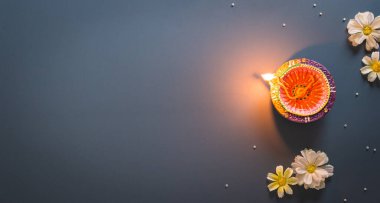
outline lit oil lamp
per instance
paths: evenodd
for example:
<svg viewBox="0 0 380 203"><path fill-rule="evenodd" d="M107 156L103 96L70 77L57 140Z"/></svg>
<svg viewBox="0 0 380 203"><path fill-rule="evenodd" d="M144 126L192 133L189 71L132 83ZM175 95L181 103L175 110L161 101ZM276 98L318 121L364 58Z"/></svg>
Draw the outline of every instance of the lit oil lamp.
<svg viewBox="0 0 380 203"><path fill-rule="evenodd" d="M261 75L264 80L269 82L272 102L277 111L284 117L292 121L300 123L309 123L323 118L331 109L335 101L336 93L334 80L331 74L324 66L317 62L304 58L287 61L273 74L269 73Z"/></svg>

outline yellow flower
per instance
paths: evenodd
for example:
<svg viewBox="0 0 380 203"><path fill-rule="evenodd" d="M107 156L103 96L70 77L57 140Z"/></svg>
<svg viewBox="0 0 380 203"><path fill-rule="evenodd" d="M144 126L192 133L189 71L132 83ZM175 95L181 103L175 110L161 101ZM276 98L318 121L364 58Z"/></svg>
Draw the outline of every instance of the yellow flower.
<svg viewBox="0 0 380 203"><path fill-rule="evenodd" d="M291 177L293 173L293 171L291 168L287 168L284 173L282 165L276 167L276 174L270 173L268 173L267 178L268 180L273 181L273 182L268 185L268 187L269 191L273 191L277 189L277 194L280 199L284 196L284 191L289 195L293 194L293 191L289 185L293 185L297 184L297 180L295 177Z"/></svg>
<svg viewBox="0 0 380 203"><path fill-rule="evenodd" d="M370 82L374 82L378 77L380 80L380 56L379 52L373 52L371 55L371 57L367 56L364 56L363 60L362 58L362 62L366 65L364 67L360 69L360 70L363 75L368 74L368 81Z"/></svg>
<svg viewBox="0 0 380 203"><path fill-rule="evenodd" d="M353 46L357 46L362 43L366 40L366 50L369 51L373 49L378 49L380 45L376 42L380 41L380 15L375 18L373 13L368 11L366 12L361 13L359 12L356 16L355 14L355 19L351 19L348 24L347 26L348 32L351 36L349 37L349 41L351 42Z"/></svg>

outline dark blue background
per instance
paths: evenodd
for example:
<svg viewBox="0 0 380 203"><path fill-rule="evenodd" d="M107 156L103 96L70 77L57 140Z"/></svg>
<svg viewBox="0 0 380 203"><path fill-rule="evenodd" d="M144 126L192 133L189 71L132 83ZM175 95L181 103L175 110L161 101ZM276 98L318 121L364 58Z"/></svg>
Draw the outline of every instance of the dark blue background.
<svg viewBox="0 0 380 203"><path fill-rule="evenodd" d="M379 203L380 155L372 152L373 147L380 149L380 82L370 85L360 73L361 59L365 54L364 47L352 48L347 41L346 22L342 22L343 16L350 20L357 12L369 10L380 16L380 2L376 0L337 0L331 1L291 0L238 0L234 8L230 8L231 0L174 0L168 1L82 0L59 1L55 0L1 0L0 8L0 203L25 202L128 202L132 203L149 202L177 203L182 202L232 202L236 203L255 202L341 202L345 197L351 202ZM334 107L325 119L306 125L292 123L280 117L271 105L268 88L255 75L276 70L283 62L296 57L306 57L323 63L334 76L337 87L337 100ZM295 194L282 200L267 191L266 173L272 171L279 164L289 166L295 155L305 147L326 151L336 171L324 190L318 191L295 187ZM371 146L371 151L364 150L367 145Z"/></svg>

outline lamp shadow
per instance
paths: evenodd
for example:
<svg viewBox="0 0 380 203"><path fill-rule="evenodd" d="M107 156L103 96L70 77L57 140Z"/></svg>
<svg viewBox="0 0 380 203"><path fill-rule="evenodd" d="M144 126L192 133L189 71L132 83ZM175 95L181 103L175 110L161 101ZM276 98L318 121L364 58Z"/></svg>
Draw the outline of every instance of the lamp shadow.
<svg viewBox="0 0 380 203"><path fill-rule="evenodd" d="M272 105L272 112L274 115L274 119L276 126L288 148L294 153L297 154L302 150L306 148L314 148L312 149L318 148L318 140L322 139L323 134L321 132L325 123L324 119L319 120L314 122L305 124L301 123L296 123L288 120L281 116Z"/></svg>

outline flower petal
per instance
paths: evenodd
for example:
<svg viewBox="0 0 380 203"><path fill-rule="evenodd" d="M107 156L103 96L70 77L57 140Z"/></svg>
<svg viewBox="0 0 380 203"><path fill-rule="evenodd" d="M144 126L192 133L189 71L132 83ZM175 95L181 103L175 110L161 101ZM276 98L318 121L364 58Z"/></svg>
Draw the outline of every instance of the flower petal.
<svg viewBox="0 0 380 203"><path fill-rule="evenodd" d="M293 193L293 191L289 185L285 185L284 188L284 189L287 194L292 195Z"/></svg>
<svg viewBox="0 0 380 203"><path fill-rule="evenodd" d="M367 51L371 51L373 49L378 49L379 47L378 43L375 40L373 36L369 35L366 40L366 49Z"/></svg>
<svg viewBox="0 0 380 203"><path fill-rule="evenodd" d="M305 149L301 151L301 153L303 156L304 157L305 157L307 163L304 165L308 165L310 163L314 163L316 156L316 155L315 151L314 151L310 149Z"/></svg>
<svg viewBox="0 0 380 203"><path fill-rule="evenodd" d="M268 173L267 175L267 179L273 181L277 181L278 180L278 176L277 175L272 173Z"/></svg>
<svg viewBox="0 0 380 203"><path fill-rule="evenodd" d="M310 173L306 173L304 177L304 183L307 184L311 184L312 182L312 175Z"/></svg>
<svg viewBox="0 0 380 203"><path fill-rule="evenodd" d="M328 172L329 177L333 175L334 169L335 168L331 165L326 165L321 167Z"/></svg>
<svg viewBox="0 0 380 203"><path fill-rule="evenodd" d="M352 44L353 46L357 46L361 44L367 37L362 33L360 33L362 32L351 35L348 39Z"/></svg>
<svg viewBox="0 0 380 203"><path fill-rule="evenodd" d="M377 42L380 42L380 30L373 30L371 34Z"/></svg>
<svg viewBox="0 0 380 203"><path fill-rule="evenodd" d="M289 168L287 168L284 173L284 177L286 178L290 178L291 177L293 173L293 169Z"/></svg>
<svg viewBox="0 0 380 203"><path fill-rule="evenodd" d="M308 163L305 157L297 155L298 156L296 156L294 161L299 164L300 167L306 167L304 166L308 165Z"/></svg>
<svg viewBox="0 0 380 203"><path fill-rule="evenodd" d="M325 188L325 183L323 180L322 183L321 181L319 185L314 188L317 190L319 190Z"/></svg>
<svg viewBox="0 0 380 203"><path fill-rule="evenodd" d="M373 71L371 67L370 66L366 66L360 69L362 75L364 75L369 73Z"/></svg>
<svg viewBox="0 0 380 203"><path fill-rule="evenodd" d="M373 23L374 19L375 18L373 13L372 12L368 12L367 21L368 19L368 24L371 25Z"/></svg>
<svg viewBox="0 0 380 203"><path fill-rule="evenodd" d="M327 178L329 175L328 171L325 170L325 169L318 167L315 171L314 173L318 175L319 177L323 178Z"/></svg>
<svg viewBox="0 0 380 203"><path fill-rule="evenodd" d="M351 19L347 25L348 32L349 34L353 34L357 33L362 32L363 28L363 26L355 20L353 19Z"/></svg>
<svg viewBox="0 0 380 203"><path fill-rule="evenodd" d="M283 167L284 166L280 165L276 167L276 174L281 177L283 176Z"/></svg>
<svg viewBox="0 0 380 203"><path fill-rule="evenodd" d="M309 188L311 188L319 190L320 189L324 188L324 179L320 180L322 181L316 182L311 182L313 183L306 186Z"/></svg>
<svg viewBox="0 0 380 203"><path fill-rule="evenodd" d="M316 152L313 150L309 150L308 154L307 152L308 157L307 159L309 163L315 164L315 162L317 158L318 157Z"/></svg>
<svg viewBox="0 0 380 203"><path fill-rule="evenodd" d="M291 165L294 170L297 168L305 167L303 165L298 162L292 162Z"/></svg>
<svg viewBox="0 0 380 203"><path fill-rule="evenodd" d="M305 174L297 174L296 177L298 185L303 185L304 184Z"/></svg>
<svg viewBox="0 0 380 203"><path fill-rule="evenodd" d="M364 56L362 60L362 61L365 65L369 65L373 62L372 61L371 57L367 56Z"/></svg>
<svg viewBox="0 0 380 203"><path fill-rule="evenodd" d="M312 179L313 183L319 183L324 179L317 173L313 173L312 175ZM326 173L327 175L327 172Z"/></svg>
<svg viewBox="0 0 380 203"><path fill-rule="evenodd" d="M322 152L318 152L317 155L317 157L315 161L315 165L317 166L321 166L327 163L329 159L328 158L326 154L327 153Z"/></svg>
<svg viewBox="0 0 380 203"><path fill-rule="evenodd" d="M293 177L289 178L287 182L289 185L293 185L297 184L297 178Z"/></svg>
<svg viewBox="0 0 380 203"><path fill-rule="evenodd" d="M278 197L281 198L284 196L284 188L283 187L279 187L277 191Z"/></svg>
<svg viewBox="0 0 380 203"><path fill-rule="evenodd" d="M370 72L372 73L368 74L368 81L370 82L374 82L377 77L377 74L374 72Z"/></svg>
<svg viewBox="0 0 380 203"><path fill-rule="evenodd" d="M297 174L305 174L306 173L306 169L304 168L296 168L295 170Z"/></svg>
<svg viewBox="0 0 380 203"><path fill-rule="evenodd" d="M310 188L309 185L304 184L304 187L306 190Z"/></svg>
<svg viewBox="0 0 380 203"><path fill-rule="evenodd" d="M378 51L374 52L373 51L371 55L372 61L379 61L379 55L380 55Z"/></svg>
<svg viewBox="0 0 380 203"><path fill-rule="evenodd" d="M300 152L302 156L306 158L307 154L306 156L306 152L309 150L305 148L305 149Z"/></svg>
<svg viewBox="0 0 380 203"><path fill-rule="evenodd" d="M374 20L374 16L372 12L367 11L362 13L360 11L359 13L355 15L355 20L359 23L364 26L366 25L370 25L373 21Z"/></svg>
<svg viewBox="0 0 380 203"><path fill-rule="evenodd" d="M279 189L279 184L276 182L272 182L274 183L270 183L268 186L269 191L272 191L277 189L278 187Z"/></svg>
<svg viewBox="0 0 380 203"><path fill-rule="evenodd" d="M323 178L320 182L314 182L311 184L307 186L310 188L312 188L317 190L322 189L325 187L325 182Z"/></svg>
<svg viewBox="0 0 380 203"><path fill-rule="evenodd" d="M371 25L372 27L372 29L379 29L380 27L380 16L377 16L374 20Z"/></svg>

